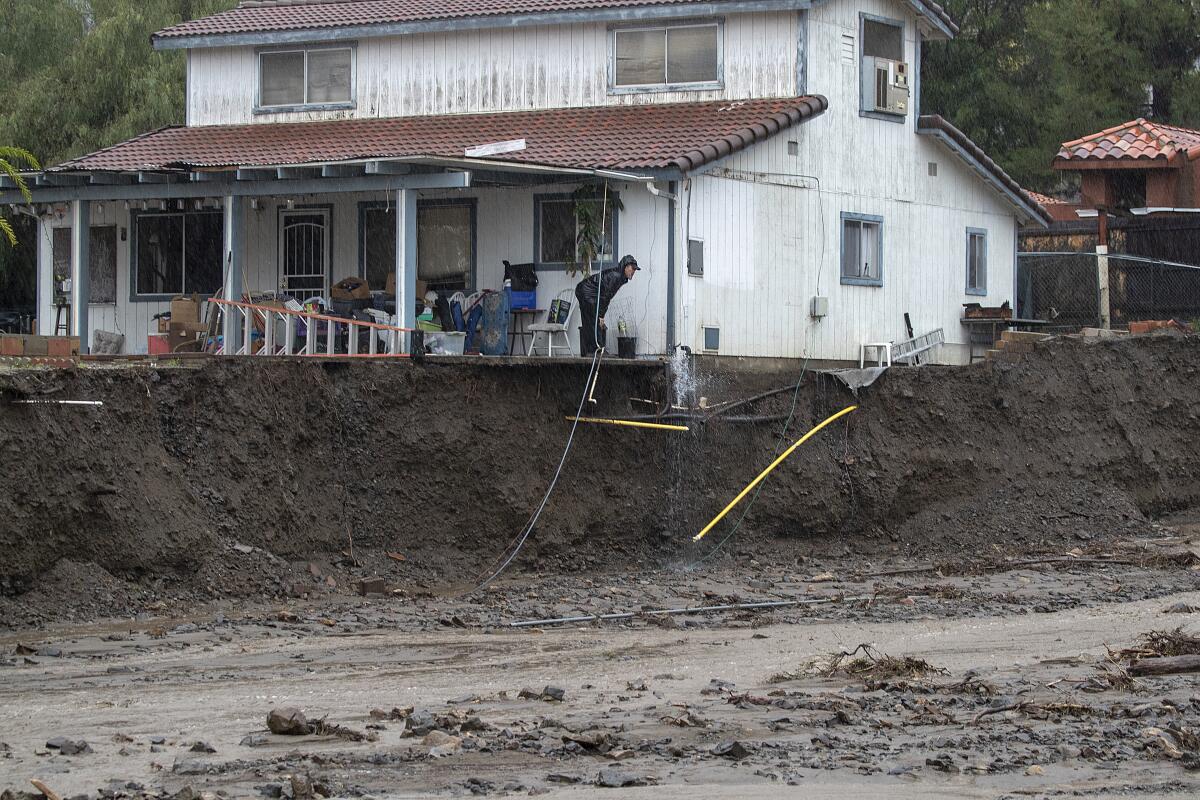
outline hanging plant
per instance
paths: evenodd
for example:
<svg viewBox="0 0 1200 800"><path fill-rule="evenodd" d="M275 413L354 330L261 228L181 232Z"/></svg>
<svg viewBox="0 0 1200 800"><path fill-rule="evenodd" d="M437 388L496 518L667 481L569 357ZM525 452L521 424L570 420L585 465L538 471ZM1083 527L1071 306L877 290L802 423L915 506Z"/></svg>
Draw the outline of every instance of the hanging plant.
<svg viewBox="0 0 1200 800"><path fill-rule="evenodd" d="M586 184L576 189L572 194L576 233L576 243L574 255L567 268L568 275L573 276L579 274L585 277L591 273L592 266L599 256L603 255L605 230L612 224L614 214L624 209L617 194L606 190L606 184Z"/></svg>

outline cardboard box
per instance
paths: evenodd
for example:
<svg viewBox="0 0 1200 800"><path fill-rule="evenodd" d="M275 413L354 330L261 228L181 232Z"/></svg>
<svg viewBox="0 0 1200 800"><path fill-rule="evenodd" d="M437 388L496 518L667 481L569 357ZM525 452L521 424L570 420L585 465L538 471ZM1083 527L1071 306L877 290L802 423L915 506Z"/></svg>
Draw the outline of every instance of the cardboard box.
<svg viewBox="0 0 1200 800"><path fill-rule="evenodd" d="M59 336L47 338L47 355L53 357L67 357L79 355L80 349L80 337Z"/></svg>
<svg viewBox="0 0 1200 800"><path fill-rule="evenodd" d="M0 356L24 356L24 341L25 337L20 335L0 335Z"/></svg>
<svg viewBox="0 0 1200 800"><path fill-rule="evenodd" d="M157 324L157 331L160 333L168 333L171 317L160 317L156 320Z"/></svg>
<svg viewBox="0 0 1200 800"><path fill-rule="evenodd" d="M176 322L173 317L166 336L170 353L202 350L201 342L197 337L207 334L207 326L194 322Z"/></svg>
<svg viewBox="0 0 1200 800"><path fill-rule="evenodd" d="M199 315L200 301L198 295L193 295L192 297L178 296L172 299L170 304L171 318L171 323L199 323Z"/></svg>
<svg viewBox="0 0 1200 800"><path fill-rule="evenodd" d="M366 300L370 298L369 286L365 280L351 275L334 284L331 290L331 298L339 300Z"/></svg>
<svg viewBox="0 0 1200 800"><path fill-rule="evenodd" d="M428 291L428 285L426 281L422 280L416 280L416 296L414 300L423 299ZM395 296L395 276L394 272L389 272L386 282L385 292L390 295Z"/></svg>

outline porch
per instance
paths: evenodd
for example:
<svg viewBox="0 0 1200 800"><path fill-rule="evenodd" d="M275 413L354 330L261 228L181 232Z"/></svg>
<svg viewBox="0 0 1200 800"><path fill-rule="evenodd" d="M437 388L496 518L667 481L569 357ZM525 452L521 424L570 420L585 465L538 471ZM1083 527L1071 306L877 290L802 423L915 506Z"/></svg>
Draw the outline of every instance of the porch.
<svg viewBox="0 0 1200 800"><path fill-rule="evenodd" d="M512 168L466 171L398 161L373 161L190 173L78 174L39 177L38 333L79 335L84 353L99 330L124 336L123 354L161 353L161 315L170 312L172 297L199 295L198 327L206 330L220 298L313 309L339 315L375 308L391 316L384 321L406 329L418 328L418 306L429 290L443 296L503 289L504 263L533 263L538 281L533 309L513 317L518 328L543 319L552 299L573 298L575 225L572 192L584 183L594 183L611 198L601 267L611 264L624 252L635 252L643 268L635 282L612 302L609 349L615 352L618 318L637 336L640 354L664 353L667 346L667 273L670 219L637 176ZM245 336L267 335L259 318L251 329L235 307L225 306L216 340L206 344L228 354L245 350ZM370 299L347 305L332 298L334 284L351 277L365 280ZM577 309L573 309L568 334L573 353L579 353ZM528 351L528 336L512 340L517 355ZM394 351L409 352L409 337L399 337ZM357 353L369 353L375 342L364 337ZM333 352L351 352L347 341ZM272 338L282 344L282 325ZM316 350L330 355L326 340Z"/></svg>

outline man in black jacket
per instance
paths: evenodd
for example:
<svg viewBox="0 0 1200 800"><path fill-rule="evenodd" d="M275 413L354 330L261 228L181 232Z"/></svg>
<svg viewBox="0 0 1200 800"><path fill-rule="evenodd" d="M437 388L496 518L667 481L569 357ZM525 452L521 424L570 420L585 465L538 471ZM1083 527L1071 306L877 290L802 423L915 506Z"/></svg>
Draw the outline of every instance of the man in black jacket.
<svg viewBox="0 0 1200 800"><path fill-rule="evenodd" d="M591 356L596 350L604 346L606 325L604 318L612 299L620 288L631 279L640 268L632 255L626 255L621 260L618 266L594 273L581 281L576 286L575 293L579 306L582 320L581 343L581 356L586 357Z"/></svg>

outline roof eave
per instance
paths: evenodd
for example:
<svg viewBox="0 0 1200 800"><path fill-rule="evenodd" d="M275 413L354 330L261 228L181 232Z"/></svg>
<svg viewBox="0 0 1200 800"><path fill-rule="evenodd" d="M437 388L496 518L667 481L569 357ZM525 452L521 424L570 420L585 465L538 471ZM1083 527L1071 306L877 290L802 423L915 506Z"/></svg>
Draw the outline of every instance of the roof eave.
<svg viewBox="0 0 1200 800"><path fill-rule="evenodd" d="M1022 190L1018 191L1007 185L1006 180L1016 183L1012 178L1003 173L998 166L990 167L979 158L981 154L985 160L990 161L979 147L971 143L977 153L972 151L941 127L937 127L932 122L924 126L918 125L917 134L933 136L963 161L1016 209L1025 215L1029 221L1035 222L1043 228L1048 228L1051 220L1048 212ZM965 134L958 133L967 141ZM938 118L943 124L950 124Z"/></svg>
<svg viewBox="0 0 1200 800"><path fill-rule="evenodd" d="M752 126L736 132L684 154L673 160L673 164L685 175L699 168L743 150L821 114L828 108L828 99L822 95L808 95L796 108L778 112Z"/></svg>
<svg viewBox="0 0 1200 800"><path fill-rule="evenodd" d="M232 46L249 46L307 42L343 41L364 38L470 30L523 27L594 22L633 22L677 18L689 18L734 13L804 10L819 4L823 0L715 0L709 3L662 6L657 5L479 16L469 16L405 22L381 23L205 35L163 35L169 28L152 35L151 40L155 49L166 50Z"/></svg>

